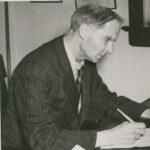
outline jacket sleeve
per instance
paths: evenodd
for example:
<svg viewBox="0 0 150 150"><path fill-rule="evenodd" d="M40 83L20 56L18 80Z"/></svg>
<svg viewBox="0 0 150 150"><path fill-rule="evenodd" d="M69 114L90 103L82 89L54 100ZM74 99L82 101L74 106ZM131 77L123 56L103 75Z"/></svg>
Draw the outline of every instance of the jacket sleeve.
<svg viewBox="0 0 150 150"><path fill-rule="evenodd" d="M95 114L95 118L97 115L97 118L103 115L104 115L117 120L124 120L124 119L116 109L119 108L134 119L137 120L141 117L140 116L144 111L147 107L128 98L123 96L116 96L118 95L114 92L111 92L102 80L100 76L98 75L96 67L95 68L93 78L91 94L91 102L90 106L91 106L89 110L89 114Z"/></svg>
<svg viewBox="0 0 150 150"><path fill-rule="evenodd" d="M35 150L70 150L77 144L83 147L87 150L93 150L95 146L96 138L96 131L80 131L74 130L60 129L55 122L52 115L49 111L48 107L51 107L49 102L48 95L51 91L50 92L51 86L51 79L47 76L47 72L45 68L41 65L34 62L30 62L30 63L25 65L20 72L15 72L12 78L13 82L13 96L14 94L16 112L18 116L21 129L23 137L30 147Z"/></svg>

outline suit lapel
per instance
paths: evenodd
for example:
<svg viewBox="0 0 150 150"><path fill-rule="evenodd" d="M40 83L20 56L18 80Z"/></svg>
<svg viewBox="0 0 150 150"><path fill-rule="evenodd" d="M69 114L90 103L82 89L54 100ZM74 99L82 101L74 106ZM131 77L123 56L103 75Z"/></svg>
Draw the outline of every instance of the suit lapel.
<svg viewBox="0 0 150 150"><path fill-rule="evenodd" d="M59 76L61 76L63 80L63 88L64 90L67 94L71 104L75 111L76 111L75 108L75 103L77 100L77 90L76 85L74 79L73 73L70 62L67 55L64 45L63 38L63 36L62 36L60 37L59 37L57 41L58 43L56 45L56 53L58 57L58 60L60 60L60 63Z"/></svg>

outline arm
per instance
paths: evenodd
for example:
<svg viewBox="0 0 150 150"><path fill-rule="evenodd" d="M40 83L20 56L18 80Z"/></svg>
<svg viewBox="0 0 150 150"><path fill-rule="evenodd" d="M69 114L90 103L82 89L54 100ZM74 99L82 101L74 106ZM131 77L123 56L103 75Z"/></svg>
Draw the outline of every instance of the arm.
<svg viewBox="0 0 150 150"><path fill-rule="evenodd" d="M92 110L90 111L95 111L99 113L99 115L106 115L115 119L119 119L124 120L124 118L115 110L118 108L119 108L134 119L136 120L139 119L139 118L142 113L147 107L143 105L138 103L131 100L126 97L122 96L117 96L117 94L115 93L110 92L108 88L103 82L101 78L98 74L96 68L97 67L95 67L93 75L92 92L91 108Z"/></svg>
<svg viewBox="0 0 150 150"><path fill-rule="evenodd" d="M48 74L47 69L43 68L46 66L36 63L38 62L31 62L25 65L19 73L18 72L13 76L14 82L14 92L16 103L16 109L23 136L26 142L35 150L55 150L53 149L62 150L69 150L73 148L77 144L78 144L88 150L94 149L95 145L96 135L96 131L82 131L70 130L59 128L55 122L51 111L49 113L49 109L51 101L48 94L51 92L52 84L52 80Z"/></svg>

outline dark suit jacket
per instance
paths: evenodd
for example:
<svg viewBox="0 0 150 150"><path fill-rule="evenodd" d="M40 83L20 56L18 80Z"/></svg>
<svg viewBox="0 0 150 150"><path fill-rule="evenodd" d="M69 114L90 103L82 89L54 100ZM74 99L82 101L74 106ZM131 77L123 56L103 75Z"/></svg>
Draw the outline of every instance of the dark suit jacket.
<svg viewBox="0 0 150 150"><path fill-rule="evenodd" d="M124 97L119 97L114 93L110 92L98 74L96 69L96 65L87 61L85 61L83 76L83 103L80 117L79 118L76 109L77 91L71 67L63 43L63 36L56 39L43 45L25 57L16 68L12 77L12 85L10 93L10 97L7 111L4 119L2 123L2 145L10 147L19 148L28 147L35 150L71 150L77 143L87 150L91 150L94 149L96 138L96 130L79 130L82 124L85 119L100 119L104 114L115 119L123 119L116 111L117 106L129 115L134 119L137 119L146 107L140 105Z"/></svg>

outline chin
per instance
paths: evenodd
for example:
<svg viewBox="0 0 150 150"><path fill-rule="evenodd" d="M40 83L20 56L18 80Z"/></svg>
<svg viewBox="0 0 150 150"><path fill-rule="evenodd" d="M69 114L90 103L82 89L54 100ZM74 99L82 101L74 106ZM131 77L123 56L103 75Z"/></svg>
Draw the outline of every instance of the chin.
<svg viewBox="0 0 150 150"><path fill-rule="evenodd" d="M97 58L93 59L95 58L91 59L93 58L88 58L87 60L93 63L96 63L100 60L95 59Z"/></svg>
<svg viewBox="0 0 150 150"><path fill-rule="evenodd" d="M97 60L92 60L93 63L97 63L99 61Z"/></svg>

